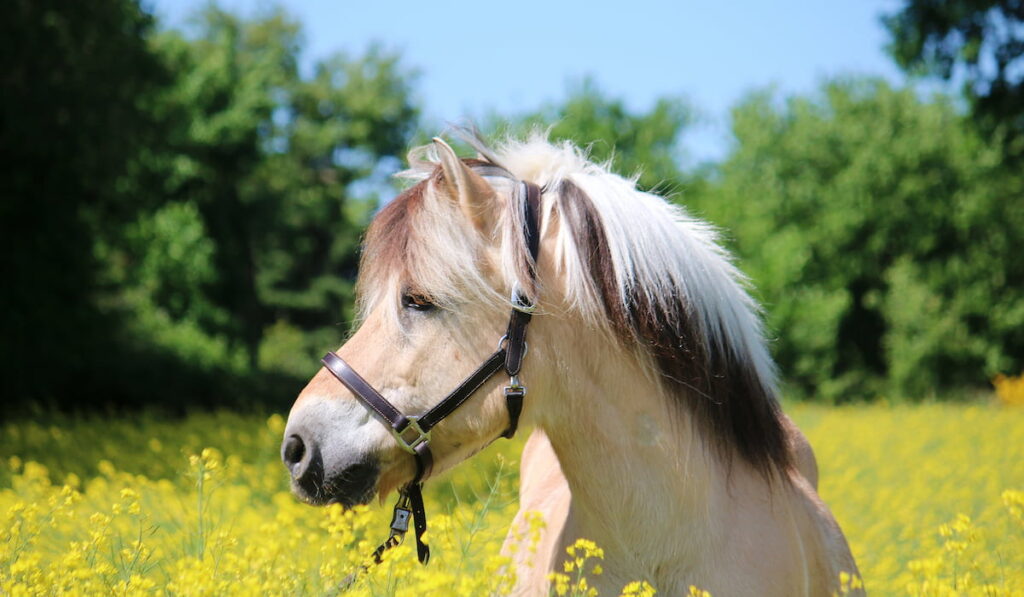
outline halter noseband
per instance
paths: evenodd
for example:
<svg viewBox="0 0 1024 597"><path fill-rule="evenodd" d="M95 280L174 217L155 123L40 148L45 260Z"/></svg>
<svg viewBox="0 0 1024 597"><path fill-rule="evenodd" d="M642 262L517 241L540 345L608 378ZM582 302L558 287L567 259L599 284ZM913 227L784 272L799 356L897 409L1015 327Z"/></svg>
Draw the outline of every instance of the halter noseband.
<svg viewBox="0 0 1024 597"><path fill-rule="evenodd" d="M466 378L440 402L421 415L405 415L385 398L336 353L330 351L321 359L324 366L359 399L381 417L402 449L412 454L416 464L416 473L413 479L400 490L400 497L396 504L389 538L373 554L374 562L379 564L384 551L400 544L408 527L410 514L414 521L418 560L425 565L429 559L429 547L421 540L427 525L421 490L423 481L430 475L434 460L430 445L430 432L435 426L468 400L484 383L502 370L510 377L510 384L503 389L509 414L509 425L501 437L510 438L516 433L526 391L518 378L527 349L526 328L532 317L534 305L516 286L513 290L511 300L513 308L505 335L499 341L497 350L474 372ZM523 202L524 240L531 259L526 265L531 278L535 279L540 237L539 218L540 188L535 184L518 180L516 189L526 198Z"/></svg>

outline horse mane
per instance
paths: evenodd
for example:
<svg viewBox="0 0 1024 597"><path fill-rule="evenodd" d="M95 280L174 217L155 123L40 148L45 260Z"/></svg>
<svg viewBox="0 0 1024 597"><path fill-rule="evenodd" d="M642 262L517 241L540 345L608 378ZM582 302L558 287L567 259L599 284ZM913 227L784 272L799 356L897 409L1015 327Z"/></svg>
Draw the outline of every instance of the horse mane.
<svg viewBox="0 0 1024 597"><path fill-rule="evenodd" d="M777 397L775 367L767 351L758 306L745 290L748 281L721 246L714 228L659 196L637 190L634 179L626 179L589 160L584 151L567 142L553 144L536 133L525 141L508 140L492 150L473 134L464 137L482 156L465 162L471 166L492 165L545 188L541 209L546 234L550 222L559 221L552 246L542 246L542 252L551 252L561 275L562 290L576 313L590 325L613 334L624 346L639 350L670 394L677 397L692 415L696 425L727 460L735 453L769 478L792 464ZM451 234L430 234L438 248L410 252L411 236L427 243L427 235L416 233L415 214L422 213L428 184L443 179L429 146L410 153L411 169L402 175L420 181L383 209L367 234L367 254L391 254L383 268L405 268L405 280L424 275L435 280L448 279L446 295L473 288L478 299L501 300L482 279L468 279L477 268L449 263L444 275L438 269L458 251L442 245L453 241ZM524 248L520 242L522 205L511 205L510 182L488 178L506 201L499 224L503 250L502 264L507 281L529 286L530 280L523 278ZM438 275L409 271L424 268Z"/></svg>

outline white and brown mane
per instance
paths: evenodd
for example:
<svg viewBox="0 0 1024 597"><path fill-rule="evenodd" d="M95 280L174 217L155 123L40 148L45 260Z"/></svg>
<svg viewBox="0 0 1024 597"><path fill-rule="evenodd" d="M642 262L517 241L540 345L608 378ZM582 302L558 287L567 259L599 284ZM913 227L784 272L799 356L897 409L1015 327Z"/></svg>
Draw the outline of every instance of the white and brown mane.
<svg viewBox="0 0 1024 597"><path fill-rule="evenodd" d="M837 591L840 571L857 573L844 537L815 491L817 472L809 445L779 408L773 365L765 345L757 308L711 226L588 159L575 147L534 138L491 149L471 138L481 158L462 161L440 140L415 154L408 175L419 181L379 212L367 234L359 282L361 327L339 352L391 399L411 412L423 411L492 348L506 314L511 287L527 288L537 306L522 374L529 389L523 419L537 426L524 451L521 473L521 509L514 525L523 525L526 511L540 511L547 524L536 553L511 547L517 533L510 533L506 548L516 553L520 594L547 594L547 572L559 569L565 546L583 536L605 548L605 573L595 580L610 593L632 580L647 579L664 594L682 594L693 584L719 595L820 595ZM312 489L296 477L296 491L356 503L399 486L411 478L410 464L375 420L322 370L298 398L285 433L307 437L322 459L321 483ZM461 412L437 427L434 442L438 469L453 467L493 440L507 421L497 383L491 383ZM528 272L521 208L506 176L483 176L498 169L541 186L541 245L536 284ZM409 309L411 296L431 310Z"/></svg>

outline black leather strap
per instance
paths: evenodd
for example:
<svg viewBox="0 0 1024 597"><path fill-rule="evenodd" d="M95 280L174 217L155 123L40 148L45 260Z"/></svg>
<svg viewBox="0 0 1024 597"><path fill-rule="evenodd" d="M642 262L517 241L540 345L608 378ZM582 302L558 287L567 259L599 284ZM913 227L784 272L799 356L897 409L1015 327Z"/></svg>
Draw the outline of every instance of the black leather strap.
<svg viewBox="0 0 1024 597"><path fill-rule="evenodd" d="M469 376L454 390L450 394L419 418L419 425L424 431L428 431L435 425L452 413L477 391L483 384L501 370L506 360L506 352L503 347L493 354L473 373Z"/></svg>
<svg viewBox="0 0 1024 597"><path fill-rule="evenodd" d="M333 352L329 352L322 358L322 362L335 377L340 381L355 395L387 422L395 431L402 431L408 424L408 418L397 409L340 357Z"/></svg>
<svg viewBox="0 0 1024 597"><path fill-rule="evenodd" d="M519 374L526 351L526 327L532 318L533 300L522 294L522 289L516 289L516 293L510 298L513 302L513 309L506 332L507 344L506 372L512 377ZM539 217L540 188L536 184L523 182L526 197L523 203L524 242L530 258L527 264L532 284L536 287L536 265L539 254L539 242L540 238ZM531 288L532 293L536 293L536 288Z"/></svg>
<svg viewBox="0 0 1024 597"><path fill-rule="evenodd" d="M531 276L535 281L536 277L535 267L539 253L540 233L540 219L539 215L541 188L533 183L525 182L526 190L526 199L524 203L524 237L527 249L531 258Z"/></svg>
<svg viewBox="0 0 1024 597"><path fill-rule="evenodd" d="M424 542L422 537L427 529L427 523L424 504L422 494L422 485L419 483L414 483L407 486L404 490L410 498L410 505L413 516L415 537L417 548L417 553L418 561L424 565L428 563L430 555L430 550L428 545Z"/></svg>
<svg viewBox="0 0 1024 597"><path fill-rule="evenodd" d="M419 484L431 475L434 459L428 441L419 444L414 448L415 452L414 454L417 470L414 478L410 484Z"/></svg>
<svg viewBox="0 0 1024 597"><path fill-rule="evenodd" d="M505 336L507 340L504 366L506 373L510 376L518 375L521 370L527 347L526 342L526 327L532 317L531 313L515 310L511 314L508 327Z"/></svg>
<svg viewBox="0 0 1024 597"><path fill-rule="evenodd" d="M505 388L505 394L507 410L509 414L509 425L505 432L501 436L509 440L514 436L517 430L520 416L522 411L526 390L524 386L514 387L509 386Z"/></svg>

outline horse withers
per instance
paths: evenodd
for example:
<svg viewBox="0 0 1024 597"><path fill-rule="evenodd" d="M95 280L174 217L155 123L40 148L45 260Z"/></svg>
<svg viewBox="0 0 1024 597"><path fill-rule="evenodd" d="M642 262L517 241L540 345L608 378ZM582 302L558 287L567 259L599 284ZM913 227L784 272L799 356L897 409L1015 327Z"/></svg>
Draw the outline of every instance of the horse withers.
<svg viewBox="0 0 1024 597"><path fill-rule="evenodd" d="M604 574L592 579L604 593L617 591L630 580L646 579L664 595L681 595L693 584L716 595L828 595L839 591L840 572L858 573L842 531L816 493L817 468L808 442L779 408L774 367L765 345L757 306L744 289L746 283L708 224L587 159L579 149L534 137L524 142L509 141L495 151L470 137L481 157L462 160L441 140L411 153L408 175L418 181L379 212L367 232L358 282L359 327L335 355L364 385L330 367L322 369L301 392L289 416L282 452L297 494L311 503L357 504L417 485L424 477L454 467L511 429L504 350L512 353L509 312L530 312L528 351L512 379L530 389L522 405L522 422L536 428L525 447L521 466L520 511L513 525L527 525L525 512L539 511L547 523L536 551L508 547L524 532L510 532L505 551L516 555L518 595L547 595L549 571L560 571L565 547L583 536L605 549ZM493 360L493 371L478 378L433 430L420 430L403 413L425 413ZM540 251L530 252L530 227L536 225ZM409 454L429 442L429 462ZM538 185L533 207L522 180ZM394 410L373 406L378 398Z"/></svg>

